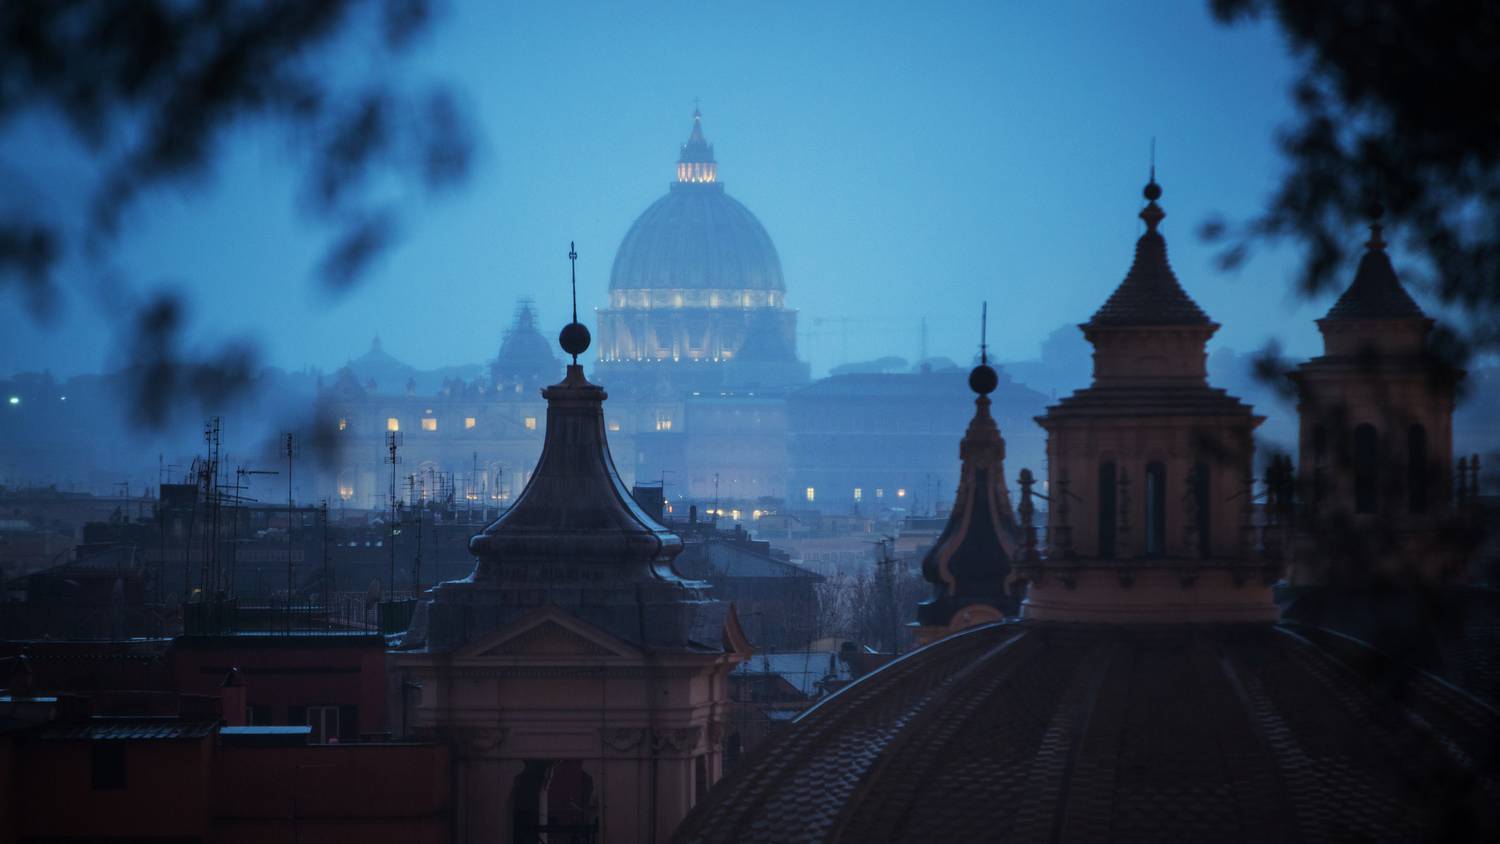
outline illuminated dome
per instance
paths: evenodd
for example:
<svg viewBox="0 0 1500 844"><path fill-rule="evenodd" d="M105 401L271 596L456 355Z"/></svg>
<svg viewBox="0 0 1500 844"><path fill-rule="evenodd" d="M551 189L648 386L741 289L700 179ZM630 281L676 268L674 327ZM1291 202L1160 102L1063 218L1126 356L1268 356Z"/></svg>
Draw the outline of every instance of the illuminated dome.
<svg viewBox="0 0 1500 844"><path fill-rule="evenodd" d="M723 184L718 181L712 147L702 138L701 113L695 111L693 129L677 163L677 180L666 195L650 206L632 225L615 256L610 284L614 306L691 307L780 306L785 287L778 253L764 227L746 207L726 194Z"/></svg>

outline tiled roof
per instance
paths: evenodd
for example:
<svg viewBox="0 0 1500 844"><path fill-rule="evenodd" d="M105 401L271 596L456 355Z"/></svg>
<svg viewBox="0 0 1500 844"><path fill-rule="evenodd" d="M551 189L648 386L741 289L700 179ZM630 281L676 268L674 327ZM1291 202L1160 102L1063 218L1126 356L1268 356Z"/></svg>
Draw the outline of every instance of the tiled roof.
<svg viewBox="0 0 1500 844"><path fill-rule="evenodd" d="M1153 200L1141 214L1149 228L1137 242L1134 260L1124 280L1089 321L1088 326L1105 327L1118 327L1192 325L1212 326L1211 320L1182 288L1169 264L1165 239L1156 228L1164 214Z"/></svg>
<svg viewBox="0 0 1500 844"><path fill-rule="evenodd" d="M1048 409L1048 417L1113 415L1118 417L1187 415L1196 416L1243 416L1253 414L1253 409L1222 389L1197 385L1163 385L1147 386L1132 385L1128 386L1093 386L1076 391Z"/></svg>
<svg viewBox="0 0 1500 844"><path fill-rule="evenodd" d="M914 652L859 680L813 708L735 768L688 817L675 838L680 842L755 841L1133 841L1430 840L1452 835L1480 840L1500 826L1500 773L1475 761L1493 757L1500 713L1427 674L1385 671L1369 648L1358 662L1341 659L1292 628L1244 625L1121 628L1015 622L973 628Z"/></svg>
<svg viewBox="0 0 1500 844"><path fill-rule="evenodd" d="M173 718L96 718L76 724L62 724L47 728L39 733L39 737L46 740L154 740L199 739L210 736L219 725L213 721L186 721Z"/></svg>
<svg viewBox="0 0 1500 844"><path fill-rule="evenodd" d="M1425 314L1404 288L1399 280L1376 230L1361 259L1353 282L1335 303L1324 318L1330 320L1391 319L1425 318Z"/></svg>

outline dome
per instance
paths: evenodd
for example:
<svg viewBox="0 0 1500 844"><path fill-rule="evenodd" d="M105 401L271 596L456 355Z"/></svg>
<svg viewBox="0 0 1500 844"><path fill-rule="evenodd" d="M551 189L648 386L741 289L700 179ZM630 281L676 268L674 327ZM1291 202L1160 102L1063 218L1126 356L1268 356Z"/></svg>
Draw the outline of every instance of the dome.
<svg viewBox="0 0 1500 844"><path fill-rule="evenodd" d="M666 194L638 217L623 239L612 268L610 285L611 291L638 290L785 291L779 258L771 239L757 218L743 205L727 195L718 179L713 149L702 136L701 113L695 110L693 130L687 143L683 144L677 167L677 179Z"/></svg>
<svg viewBox="0 0 1500 844"><path fill-rule="evenodd" d="M721 183L673 183L670 192L648 208L629 229L616 256L611 273L610 290L647 289L704 289L785 291L780 259L768 233L754 215L742 204L726 194Z"/></svg>
<svg viewBox="0 0 1500 844"><path fill-rule="evenodd" d="M920 649L865 677L800 716L789 728L745 759L696 807L676 836L677 842L912 841L1182 841L1495 840L1495 770L1473 761L1500 727L1497 711L1431 676L1394 667L1379 653L1343 636L1294 626L1245 625L1116 627L1008 622L972 628Z"/></svg>
<svg viewBox="0 0 1500 844"><path fill-rule="evenodd" d="M548 340L536 327L535 315L529 300L522 300L518 304L512 325L506 332L498 354L491 366L491 380L498 384L515 381L526 382L536 381L550 377L555 373L559 365Z"/></svg>

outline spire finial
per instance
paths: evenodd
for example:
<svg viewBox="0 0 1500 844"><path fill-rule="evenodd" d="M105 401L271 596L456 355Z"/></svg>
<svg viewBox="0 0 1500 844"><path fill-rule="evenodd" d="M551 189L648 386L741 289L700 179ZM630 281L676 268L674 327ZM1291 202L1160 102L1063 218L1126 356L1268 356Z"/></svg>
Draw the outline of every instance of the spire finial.
<svg viewBox="0 0 1500 844"><path fill-rule="evenodd" d="M1375 251L1384 250L1386 244L1383 238L1383 225L1381 221L1384 214L1384 207L1376 200L1367 209L1367 214L1370 220L1370 237L1365 245L1368 250Z"/></svg>
<svg viewBox="0 0 1500 844"><path fill-rule="evenodd" d="M572 322L577 323L576 290L576 265L577 255L575 242L570 241L570 249L568 256L570 263L571 286L572 300Z"/></svg>
<svg viewBox="0 0 1500 844"><path fill-rule="evenodd" d="M590 333L577 319L576 272L577 253L575 244L570 242L569 258L571 267L572 321L563 328L559 336L559 342L564 351L572 356L572 365L577 366L578 355L586 351L591 341Z"/></svg>
<svg viewBox="0 0 1500 844"><path fill-rule="evenodd" d="M981 327L981 363L971 371L969 378L969 384L972 390L981 396L985 396L994 390L998 384L998 377L993 368L988 365L987 346L987 300L982 304Z"/></svg>
<svg viewBox="0 0 1500 844"><path fill-rule="evenodd" d="M981 330L981 363L987 364L987 300L982 303Z"/></svg>
<svg viewBox="0 0 1500 844"><path fill-rule="evenodd" d="M1147 206L1141 211L1139 216L1146 223L1148 232L1154 233L1166 213L1155 202L1162 196L1162 187L1156 182L1155 175L1156 164L1155 145L1155 138L1153 137L1151 143L1150 166L1148 183L1143 190L1143 196L1148 202Z"/></svg>

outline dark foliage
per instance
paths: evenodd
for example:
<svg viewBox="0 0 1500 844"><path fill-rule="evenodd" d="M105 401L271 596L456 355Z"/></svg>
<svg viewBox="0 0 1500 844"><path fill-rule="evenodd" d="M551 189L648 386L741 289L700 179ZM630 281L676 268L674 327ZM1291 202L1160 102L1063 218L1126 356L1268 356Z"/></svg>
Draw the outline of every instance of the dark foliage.
<svg viewBox="0 0 1500 844"><path fill-rule="evenodd" d="M1390 230L1424 265L1425 280L1439 299L1467 310L1474 318L1463 328L1477 346L1500 346L1500 143L1500 5L1488 0L1412 0L1403 3L1362 0L1209 0L1214 14L1227 24L1263 16L1273 17L1302 65L1292 93L1297 116L1279 137L1290 167L1262 214L1240 226L1217 221L1205 225L1204 234L1225 243L1222 259L1227 266L1243 261L1256 243L1289 239L1307 250L1301 285L1307 293L1336 288L1349 253L1363 241L1361 226L1375 204L1383 206Z"/></svg>
<svg viewBox="0 0 1500 844"><path fill-rule="evenodd" d="M303 169L305 212L328 227L331 240L318 270L325 286L338 291L356 282L400 231L398 210L379 189L408 178L429 192L461 183L467 171L470 145L464 117L445 90L406 91L388 77L390 61L370 63L388 70L357 80L358 91L341 90L331 57L343 36L360 37L359 49L393 55L408 47L432 18L429 0L111 0L16 0L0 4L0 129L31 113L58 117L88 151L93 188L86 222L45 219L35 209L0 203L0 284L19 287L37 318L45 319L55 308L58 267L70 257L82 258L90 270L106 276L112 245L128 230L129 214L141 197L161 187L190 185L210 173L233 134L264 124L286 130ZM243 386L252 350L232 346L198 361L181 359L175 340L182 332L181 305L160 293L143 297L129 324L137 419L158 425L175 402L189 397L214 402Z"/></svg>

